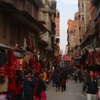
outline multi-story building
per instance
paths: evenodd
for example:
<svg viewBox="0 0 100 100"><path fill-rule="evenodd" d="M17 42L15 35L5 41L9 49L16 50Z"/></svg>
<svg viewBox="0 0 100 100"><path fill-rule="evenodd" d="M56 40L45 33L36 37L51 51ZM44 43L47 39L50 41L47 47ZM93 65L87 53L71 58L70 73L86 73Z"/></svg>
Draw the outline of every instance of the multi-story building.
<svg viewBox="0 0 100 100"><path fill-rule="evenodd" d="M86 31L84 36L83 39L81 46L82 46L83 50L86 49L88 50L88 54L86 56L87 63L90 65L93 65L95 63L100 65L100 1L98 0L93 0L91 1L90 16L91 14L90 19L86 28Z"/></svg>
<svg viewBox="0 0 100 100"><path fill-rule="evenodd" d="M11 0L1 0L0 3L0 12L1 10L0 19L0 23L1 27L0 32L1 30L0 43L11 47L14 48L16 44L17 45L20 46L23 50L27 50L26 49L33 52L37 52L40 49L42 55L45 55L42 53L46 51L45 50L41 50L47 48L51 53L52 51L52 45L55 43L51 41L53 40L52 39L53 33L55 36L55 17L56 5L56 1L47 0L43 0L43 3L41 0L35 1L37 0L31 1L32 0L27 1ZM51 19L51 17L53 11L54 12L53 15L54 13L53 24ZM45 48L42 48L43 47Z"/></svg>
<svg viewBox="0 0 100 100"><path fill-rule="evenodd" d="M55 43L57 47L57 49L55 51L56 56L59 56L60 44L60 14L58 10L56 10L55 25L56 23L55 33L56 31L55 37L56 43Z"/></svg>
<svg viewBox="0 0 100 100"><path fill-rule="evenodd" d="M82 44L83 37L86 31L86 26L87 26L90 19L90 9L91 5L90 7L91 3L90 1L92 0L78 0L78 4L79 18L79 26L80 40Z"/></svg>
<svg viewBox="0 0 100 100"><path fill-rule="evenodd" d="M78 21L76 14L75 17L76 20L69 20L68 23L68 32L67 30L68 36L68 51L69 55L74 56L75 56L76 50L78 54L78 50L75 49L79 47L77 46L80 46L79 35L79 19Z"/></svg>
<svg viewBox="0 0 100 100"><path fill-rule="evenodd" d="M56 10L56 15L55 19L56 27L56 38L59 38L60 36L60 14L58 10Z"/></svg>
<svg viewBox="0 0 100 100"><path fill-rule="evenodd" d="M35 58L37 55L37 59L39 57L44 57L48 58L53 57L50 55L53 55L52 50L54 50L55 32L56 25L55 24L56 6L56 1L46 0L0 0L0 57L4 54L4 56L7 52L7 50L11 50L13 52L18 52L15 54L21 53L21 56L17 55L15 55L15 56L23 58L22 55L25 56L23 60L26 62L28 61L30 56ZM0 58L0 77L1 75L1 69L2 69L1 65L2 59ZM3 90L3 86L2 89L0 86L0 92L6 92ZM13 64L11 65L15 65L14 59L12 58L13 60L13 61L11 60ZM33 58L32 61L33 63L33 60L37 63ZM38 54L39 52L37 51L40 51L40 54ZM4 50L1 49L5 49L5 53ZM35 65L38 67L40 66ZM11 55L12 56L13 58L13 55ZM29 60L28 62L29 65ZM21 64L22 66L22 61ZM12 73L14 73L13 71Z"/></svg>
<svg viewBox="0 0 100 100"><path fill-rule="evenodd" d="M48 60L51 56L49 55L52 55L52 45L51 47L52 43L51 40L52 36L51 27L51 23L50 14L51 10L50 6L51 8L50 1L48 0L44 0L43 3L45 7L44 8L40 8L39 11L39 17L38 15L39 21L49 30L43 34L41 32L40 35L40 40L41 38L40 45L41 43L40 48L41 52L42 50L41 54L42 58L48 58ZM43 43L46 47L44 49L42 45Z"/></svg>
<svg viewBox="0 0 100 100"><path fill-rule="evenodd" d="M38 39L39 33L46 31L46 28L40 23L39 23L37 19L38 19L38 14L39 8L43 8L44 7L43 3L39 0L38 2L36 1L32 1L31 3L31 0L27 1L11 0L1 0L0 3L0 12L1 10L0 17L1 17L0 20L0 26L1 24L0 31L1 35L0 36L0 43L4 44L8 46L11 46L13 48L17 43L17 45L25 48L24 50L26 49L31 51L35 53L38 48Z"/></svg>

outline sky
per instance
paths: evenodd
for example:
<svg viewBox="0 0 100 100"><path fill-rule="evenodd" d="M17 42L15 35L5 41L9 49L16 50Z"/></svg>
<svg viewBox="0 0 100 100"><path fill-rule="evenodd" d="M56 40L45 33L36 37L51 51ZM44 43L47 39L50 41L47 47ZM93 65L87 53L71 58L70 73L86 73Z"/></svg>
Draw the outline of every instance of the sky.
<svg viewBox="0 0 100 100"><path fill-rule="evenodd" d="M68 28L67 21L70 19L74 20L72 19L74 19L74 15L78 10L78 0L56 0L57 2L57 8L60 13L60 49L64 51L62 52L65 53L65 48L67 44L67 26Z"/></svg>

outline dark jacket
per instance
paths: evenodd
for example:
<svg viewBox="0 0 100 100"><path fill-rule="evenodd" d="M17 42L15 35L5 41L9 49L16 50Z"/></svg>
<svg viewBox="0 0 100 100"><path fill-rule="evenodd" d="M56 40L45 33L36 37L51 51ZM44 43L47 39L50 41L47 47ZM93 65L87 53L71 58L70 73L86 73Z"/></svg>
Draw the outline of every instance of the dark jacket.
<svg viewBox="0 0 100 100"><path fill-rule="evenodd" d="M61 80L66 80L67 78L67 72L64 72L64 70L61 74Z"/></svg>
<svg viewBox="0 0 100 100"><path fill-rule="evenodd" d="M25 77L23 83L23 91L25 95L33 95L34 91L34 88L36 84L36 80L33 76L32 78L32 82L29 82L27 79L27 77Z"/></svg>
<svg viewBox="0 0 100 100"><path fill-rule="evenodd" d="M98 90L97 81L97 79L93 79L93 80L92 82L91 78L87 78L87 79L84 85L83 90L84 92L87 87L87 93L92 94L96 94Z"/></svg>
<svg viewBox="0 0 100 100"><path fill-rule="evenodd" d="M41 93L41 92L46 90L46 86L43 80L41 79L39 79L37 85L36 94L39 98Z"/></svg>
<svg viewBox="0 0 100 100"><path fill-rule="evenodd" d="M60 73L56 72L54 76L54 82L60 82L61 77Z"/></svg>

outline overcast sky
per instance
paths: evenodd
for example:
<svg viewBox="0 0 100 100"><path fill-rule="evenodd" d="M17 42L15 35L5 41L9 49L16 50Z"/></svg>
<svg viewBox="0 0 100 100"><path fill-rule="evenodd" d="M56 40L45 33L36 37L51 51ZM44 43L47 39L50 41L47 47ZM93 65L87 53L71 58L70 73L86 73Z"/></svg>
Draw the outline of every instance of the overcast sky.
<svg viewBox="0 0 100 100"><path fill-rule="evenodd" d="M67 27L67 21L70 19L74 19L74 13L78 11L78 0L56 0L57 2L57 8L60 13L60 45L61 51L62 49L64 54L65 50L65 46L67 45L67 29L68 25Z"/></svg>

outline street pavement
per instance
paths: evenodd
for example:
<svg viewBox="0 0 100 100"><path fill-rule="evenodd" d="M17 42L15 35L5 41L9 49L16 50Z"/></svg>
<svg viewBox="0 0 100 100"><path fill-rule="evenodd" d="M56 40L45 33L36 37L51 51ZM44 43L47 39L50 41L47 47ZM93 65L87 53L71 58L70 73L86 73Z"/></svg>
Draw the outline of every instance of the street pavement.
<svg viewBox="0 0 100 100"><path fill-rule="evenodd" d="M49 84L47 89L46 92L47 96L47 100L86 100L86 96L84 96L80 93L82 93L82 83L77 82L79 83L75 83L75 81L71 80L69 80L66 85L67 87L66 86L66 91L62 92L63 91L56 91L56 88L52 86L51 82L50 84Z"/></svg>

